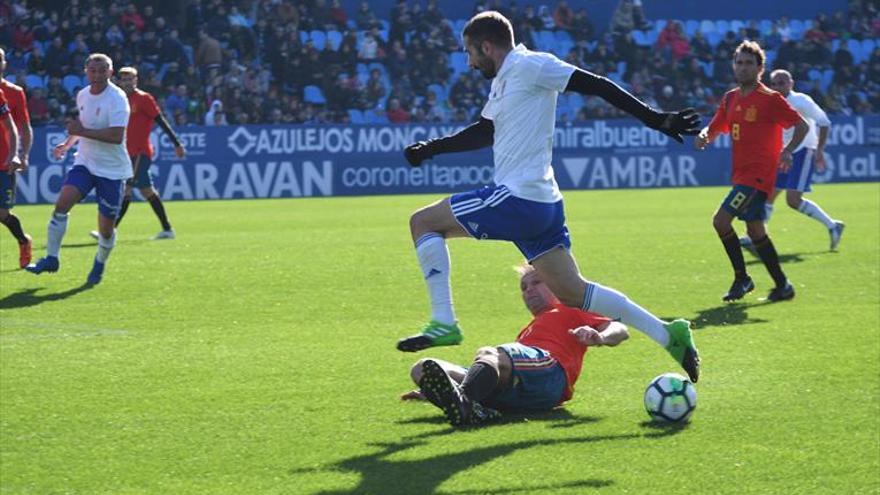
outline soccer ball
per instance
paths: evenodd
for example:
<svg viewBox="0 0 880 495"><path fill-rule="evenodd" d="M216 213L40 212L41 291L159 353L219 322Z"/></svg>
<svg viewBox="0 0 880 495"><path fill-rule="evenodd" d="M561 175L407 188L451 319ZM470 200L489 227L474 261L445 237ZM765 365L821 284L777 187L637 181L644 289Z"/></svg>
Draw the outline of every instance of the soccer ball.
<svg viewBox="0 0 880 495"><path fill-rule="evenodd" d="M647 387L644 397L644 403L647 412L654 421L669 423L683 423L687 421L696 407L696 390L694 384L685 377L675 373L665 373L654 378Z"/></svg>

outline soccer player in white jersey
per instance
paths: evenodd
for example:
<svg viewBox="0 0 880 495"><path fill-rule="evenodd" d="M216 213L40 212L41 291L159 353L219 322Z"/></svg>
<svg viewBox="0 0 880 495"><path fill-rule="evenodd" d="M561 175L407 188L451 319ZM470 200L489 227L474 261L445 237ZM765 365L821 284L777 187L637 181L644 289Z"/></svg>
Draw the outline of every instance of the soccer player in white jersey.
<svg viewBox="0 0 880 495"><path fill-rule="evenodd" d="M407 146L405 156L413 167L437 154L470 150L493 146L495 185L445 198L415 212L410 219L410 228L420 266L428 287L432 310L431 321L417 334L399 341L398 350L416 351L434 346L459 344L463 338L453 310L450 282L450 261L445 239L459 237L513 241L551 290L565 305L601 314L640 330L669 351L695 382L699 376L699 360L688 320L664 322L616 290L585 280L569 251L571 244L565 222L562 198L551 165L557 94L566 91L599 96L638 118L647 125L681 142L683 134L696 134L699 129L699 117L692 109L667 113L652 109L609 80L566 63L551 54L530 51L522 45L515 46L510 22L498 12L488 11L476 15L465 25L462 35L470 66L492 81L490 94L479 121L453 135Z"/></svg>
<svg viewBox="0 0 880 495"><path fill-rule="evenodd" d="M765 205L765 224L768 223L773 212L773 203L781 190L786 190L786 199L788 206L809 217L823 224L828 230L830 238L830 249L835 250L839 244L845 226L843 222L831 218L819 205L808 199L803 198L804 192L810 192L814 166L820 172L825 170L825 163L824 149L831 123L827 115L808 94L793 91L794 81L789 71L778 69L771 73L770 86L784 96L791 106L801 114L810 125L810 129L799 148L793 155L792 167L787 171L780 171L777 177L776 188ZM742 247L752 248L751 240L747 235L739 239ZM783 140L786 145L792 139L793 129L784 130Z"/></svg>
<svg viewBox="0 0 880 495"><path fill-rule="evenodd" d="M97 252L92 268L87 278L87 284L100 284L106 262L115 244L116 236L114 225L122 200L125 180L132 176L132 165L125 146L125 130L131 113L125 92L110 81L113 71L112 61L107 55L96 53L90 55L86 61L85 70L89 85L77 94L78 119L69 119L66 126L68 138L54 149L55 157L60 159L75 143L79 143L74 159L74 166L68 170L51 219L48 226L47 245L47 256L26 268L32 273L55 272L60 268L60 250L62 240L67 228L69 210L95 189L98 206L98 230L100 234Z"/></svg>

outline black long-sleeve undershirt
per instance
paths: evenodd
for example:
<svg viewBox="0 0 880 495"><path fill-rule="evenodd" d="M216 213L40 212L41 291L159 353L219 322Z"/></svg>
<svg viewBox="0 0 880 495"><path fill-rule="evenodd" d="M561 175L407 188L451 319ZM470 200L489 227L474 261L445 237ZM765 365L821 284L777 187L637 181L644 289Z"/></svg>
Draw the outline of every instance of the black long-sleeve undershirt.
<svg viewBox="0 0 880 495"><path fill-rule="evenodd" d="M573 91L581 94L598 96L614 106L634 116L651 128L657 129L662 125L666 117L664 114L650 107L609 79L577 68L570 78L565 90L566 92Z"/></svg>
<svg viewBox="0 0 880 495"><path fill-rule="evenodd" d="M432 155L446 153L470 151L487 147L492 145L494 141L494 124L491 120L481 117L478 121L456 133L445 137L433 139L427 142Z"/></svg>
<svg viewBox="0 0 880 495"><path fill-rule="evenodd" d="M181 143L179 139L175 133L162 113L161 112L155 117L154 121L163 129L163 131L167 134L171 140L175 147L180 147Z"/></svg>

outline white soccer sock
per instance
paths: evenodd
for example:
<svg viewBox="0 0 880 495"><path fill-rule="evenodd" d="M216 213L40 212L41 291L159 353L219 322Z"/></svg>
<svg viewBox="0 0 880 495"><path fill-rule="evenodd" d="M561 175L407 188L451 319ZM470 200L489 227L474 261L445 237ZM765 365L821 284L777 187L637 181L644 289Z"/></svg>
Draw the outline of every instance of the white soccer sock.
<svg viewBox="0 0 880 495"><path fill-rule="evenodd" d="M98 243L98 247L96 257L97 261L101 263L105 263L109 256L111 251L115 245L116 239L116 230L114 229L113 233L110 238L105 238L99 234Z"/></svg>
<svg viewBox="0 0 880 495"><path fill-rule="evenodd" d="M833 219L830 218L818 205L807 199L802 199L800 206L798 207L798 211L824 224L828 229L832 229L835 225Z"/></svg>
<svg viewBox="0 0 880 495"><path fill-rule="evenodd" d="M450 280L450 258L448 249L442 234L431 232L423 235L415 242L416 252L428 289L432 312L432 319L440 323L450 325L456 322L452 302Z"/></svg>
<svg viewBox="0 0 880 495"><path fill-rule="evenodd" d="M66 231L68 223L68 213L59 213L55 212L52 216L48 225L47 238L47 256L51 256L56 258L60 258L60 253L61 243Z"/></svg>
<svg viewBox="0 0 880 495"><path fill-rule="evenodd" d="M669 342L669 335L664 326L664 322L631 300L619 291L588 281L582 309L600 314L612 319L617 320L640 331L665 348Z"/></svg>
<svg viewBox="0 0 880 495"><path fill-rule="evenodd" d="M769 203L765 203L764 207L765 211L765 215L764 224L769 223L770 220L772 216L774 210L774 206L773 204L768 202Z"/></svg>

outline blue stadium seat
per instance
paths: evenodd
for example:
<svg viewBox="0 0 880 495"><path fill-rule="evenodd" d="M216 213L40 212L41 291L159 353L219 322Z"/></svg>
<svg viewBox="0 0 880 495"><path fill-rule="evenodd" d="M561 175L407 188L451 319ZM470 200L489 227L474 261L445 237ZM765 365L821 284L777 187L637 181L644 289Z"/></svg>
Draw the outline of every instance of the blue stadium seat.
<svg viewBox="0 0 880 495"><path fill-rule="evenodd" d="M831 52L834 53L839 49L841 44L841 39L837 38L831 41Z"/></svg>
<svg viewBox="0 0 880 495"><path fill-rule="evenodd" d="M454 22L455 29L454 27L454 34L458 37L464 29L464 28L468 21L465 19L460 19Z"/></svg>
<svg viewBox="0 0 880 495"><path fill-rule="evenodd" d="M315 104L325 104L326 100L320 88L313 85L309 85L304 88L304 101Z"/></svg>
<svg viewBox="0 0 880 495"><path fill-rule="evenodd" d="M716 30L719 33L723 36L730 30L730 22L722 19L715 22Z"/></svg>
<svg viewBox="0 0 880 495"><path fill-rule="evenodd" d="M816 80L822 81L822 73L820 70L816 69L810 69L808 72L808 76L811 81Z"/></svg>
<svg viewBox="0 0 880 495"><path fill-rule="evenodd" d="M459 51L455 51L450 54L450 66L453 72L453 77L468 70L467 59L467 54Z"/></svg>
<svg viewBox="0 0 880 495"><path fill-rule="evenodd" d="M798 19L793 19L789 21L789 27L791 31L792 37L795 39L800 39L805 31L804 22Z"/></svg>
<svg viewBox="0 0 880 495"><path fill-rule="evenodd" d="M28 74L26 77L26 85L29 89L38 88L42 88L46 85L43 77L35 74Z"/></svg>
<svg viewBox="0 0 880 495"><path fill-rule="evenodd" d="M73 75L66 75L62 80L62 85L67 92L73 95L77 89L83 87L82 80L79 76Z"/></svg>
<svg viewBox="0 0 880 495"><path fill-rule="evenodd" d="M380 26L380 30L383 30L387 32L390 28L390 24L388 20L380 19L379 22Z"/></svg>
<svg viewBox="0 0 880 495"><path fill-rule="evenodd" d="M738 33L740 29L746 26L746 24L741 20L731 20L730 23L730 30L735 31L733 32Z"/></svg>
<svg viewBox="0 0 880 495"><path fill-rule="evenodd" d="M822 90L827 91L831 84L833 79L834 73L833 69L825 69L822 74Z"/></svg>
<svg viewBox="0 0 880 495"><path fill-rule="evenodd" d="M361 124L365 123L365 118L363 112L357 109L349 109L348 114L352 124Z"/></svg>
<svg viewBox="0 0 880 495"><path fill-rule="evenodd" d="M316 49L320 51L324 49L327 39L326 34L322 31L317 30L313 30L310 34L310 38L312 42Z"/></svg>
<svg viewBox="0 0 880 495"><path fill-rule="evenodd" d="M447 98L447 94L446 90L442 85L434 83L428 86L428 90L433 91L437 97L438 101L445 101Z"/></svg>
<svg viewBox="0 0 880 495"><path fill-rule="evenodd" d="M560 58L564 58L575 46L574 42L564 41L556 41L556 47L557 53Z"/></svg>
<svg viewBox="0 0 880 495"><path fill-rule="evenodd" d="M667 23L667 20L663 19L659 19L653 22L652 31L658 33L664 29Z"/></svg>
<svg viewBox="0 0 880 495"><path fill-rule="evenodd" d="M869 60L873 52L877 48L878 44L876 40L870 38L862 40L861 45L862 51L864 56L864 60Z"/></svg>
<svg viewBox="0 0 880 495"><path fill-rule="evenodd" d="M552 51L555 47L555 37L552 31L542 30L544 31L538 31L534 33L534 42L538 50L543 51Z"/></svg>
<svg viewBox="0 0 880 495"><path fill-rule="evenodd" d="M13 74L8 74L10 75L5 75L4 78L9 82L13 84L16 84L16 76Z"/></svg>
<svg viewBox="0 0 880 495"><path fill-rule="evenodd" d="M846 46L853 56L854 62L857 64L861 62L861 44L858 40L852 39L847 40Z"/></svg>
<svg viewBox="0 0 880 495"><path fill-rule="evenodd" d="M638 46L643 46L641 47L649 46L647 35L645 32L638 30L633 30L631 33L633 37L634 43Z"/></svg>
<svg viewBox="0 0 880 495"><path fill-rule="evenodd" d="M362 63L357 63L356 68L356 73L359 74L369 74L369 70L366 64Z"/></svg>
<svg viewBox="0 0 880 495"><path fill-rule="evenodd" d="M621 61L617 63L616 67L616 71L622 76L626 71L627 67L627 63L625 61Z"/></svg>
<svg viewBox="0 0 880 495"><path fill-rule="evenodd" d="M759 30L761 31L762 35L766 35L772 32L773 22L768 19L761 19L758 23Z"/></svg>
<svg viewBox="0 0 880 495"><path fill-rule="evenodd" d="M368 110L364 112L364 119L365 123L372 124L385 124L389 123L386 115L382 112L378 112L375 110Z"/></svg>
<svg viewBox="0 0 880 495"><path fill-rule="evenodd" d="M331 44L331 46L334 51L338 51L340 46L343 39L342 33L335 30L331 30L326 33L327 42Z"/></svg>
<svg viewBox="0 0 880 495"><path fill-rule="evenodd" d="M709 32L706 36L707 41L711 47L715 48L720 42L723 38L723 34L719 31L714 32Z"/></svg>
<svg viewBox="0 0 880 495"><path fill-rule="evenodd" d="M768 50L764 53L766 58L765 65L767 67L772 67L775 60L777 54L775 50Z"/></svg>
<svg viewBox="0 0 880 495"><path fill-rule="evenodd" d="M714 21L706 19L700 22L699 31L706 35L709 33L716 31L716 27Z"/></svg>
<svg viewBox="0 0 880 495"><path fill-rule="evenodd" d="M700 22L696 20L689 20L684 23L684 27L685 33L688 38L692 37L700 27Z"/></svg>
<svg viewBox="0 0 880 495"><path fill-rule="evenodd" d="M568 32L563 30L559 30L555 32L555 36L557 43L564 43L573 42L573 40Z"/></svg>
<svg viewBox="0 0 880 495"><path fill-rule="evenodd" d="M299 31L300 42L303 44L307 43L309 40L309 33L305 31Z"/></svg>
<svg viewBox="0 0 880 495"><path fill-rule="evenodd" d="M713 73L714 67L714 62L702 62L701 64L703 68L703 70L706 75L706 76L711 78Z"/></svg>

